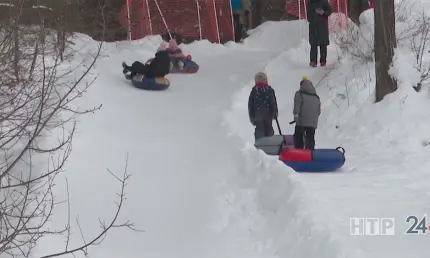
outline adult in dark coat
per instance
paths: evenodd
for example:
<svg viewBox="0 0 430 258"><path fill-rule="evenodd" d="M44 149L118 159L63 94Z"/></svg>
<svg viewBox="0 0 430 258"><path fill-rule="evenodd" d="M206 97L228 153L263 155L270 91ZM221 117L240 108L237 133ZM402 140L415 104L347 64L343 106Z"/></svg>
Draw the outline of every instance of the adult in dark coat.
<svg viewBox="0 0 430 258"><path fill-rule="evenodd" d="M249 117L251 124L255 126L255 131L254 135L256 140L265 137L274 135L274 130L272 124L273 119L277 118L278 112L277 102L274 89L268 84L267 75L264 73L260 72L255 75L255 85L252 89L249 97L248 106Z"/></svg>
<svg viewBox="0 0 430 258"><path fill-rule="evenodd" d="M133 76L137 74L141 74L147 77L152 78L159 77L163 77L170 72L170 58L169 54L167 50L167 46L165 42L163 42L158 49L153 60L152 60L150 64L144 64L138 61L134 62L130 67L125 63L123 63L123 74L130 72L129 78L133 78Z"/></svg>
<svg viewBox="0 0 430 258"><path fill-rule="evenodd" d="M329 40L329 36L328 17L332 14L332 9L328 1L329 0L309 0L307 7L307 19L309 23L309 44L311 45L310 56L310 66L315 67L317 66L318 50L318 46L320 51L320 62L321 66L325 66L327 61L326 62L327 54L327 47L330 43Z"/></svg>
<svg viewBox="0 0 430 258"><path fill-rule="evenodd" d="M236 42L240 42L243 37L246 33L247 30L251 28L251 7L252 5L250 0L230 0L232 11L233 22L235 34L235 40Z"/></svg>
<svg viewBox="0 0 430 258"><path fill-rule="evenodd" d="M311 81L304 77L300 83L300 89L295 93L294 100L294 108L293 113L296 124L294 136L294 144L295 148L300 149L304 148L313 150L315 146L315 131L317 127L320 114L321 114L321 104L319 96L316 94L316 90Z"/></svg>

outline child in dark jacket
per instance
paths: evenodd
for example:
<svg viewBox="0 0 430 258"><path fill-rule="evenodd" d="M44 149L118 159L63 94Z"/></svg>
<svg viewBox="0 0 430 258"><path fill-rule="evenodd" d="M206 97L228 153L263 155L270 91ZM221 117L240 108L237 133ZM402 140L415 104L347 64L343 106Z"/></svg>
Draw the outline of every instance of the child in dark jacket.
<svg viewBox="0 0 430 258"><path fill-rule="evenodd" d="M123 74L130 72L129 78L133 78L133 76L137 74L141 74L147 77L152 78L159 77L163 77L170 72L170 59L169 55L167 51L167 43L163 41L157 51L154 58L150 64L144 64L137 61L132 64L132 66L129 66L125 63L123 63Z"/></svg>
<svg viewBox="0 0 430 258"><path fill-rule="evenodd" d="M274 130L272 124L273 119L277 118L278 112L277 102L274 89L268 84L267 76L264 72L260 72L255 75L255 85L252 89L249 98L248 107L249 117L251 124L255 126L255 131L254 135L256 141L260 138L274 135Z"/></svg>

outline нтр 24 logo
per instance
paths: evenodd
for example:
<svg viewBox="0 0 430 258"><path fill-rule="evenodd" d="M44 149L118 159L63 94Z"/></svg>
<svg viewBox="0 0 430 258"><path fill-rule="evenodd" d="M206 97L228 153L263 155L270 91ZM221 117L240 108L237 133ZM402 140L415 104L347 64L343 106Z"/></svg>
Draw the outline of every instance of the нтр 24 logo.
<svg viewBox="0 0 430 258"><path fill-rule="evenodd" d="M427 231L430 230L430 226L427 225L426 220L427 222L427 218L426 214L420 221L417 216L415 216L411 215L413 216L408 216L406 219L406 223L412 224L410 226L405 233L406 234L427 234Z"/></svg>

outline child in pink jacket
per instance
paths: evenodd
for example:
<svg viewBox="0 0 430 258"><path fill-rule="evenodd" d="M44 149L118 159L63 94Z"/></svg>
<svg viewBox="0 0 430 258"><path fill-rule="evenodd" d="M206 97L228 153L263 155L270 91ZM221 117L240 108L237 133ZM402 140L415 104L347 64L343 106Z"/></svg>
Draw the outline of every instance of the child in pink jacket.
<svg viewBox="0 0 430 258"><path fill-rule="evenodd" d="M181 49L179 48L177 43L175 39L171 39L169 42L168 50L171 57L180 58L186 58L186 57L183 53Z"/></svg>
<svg viewBox="0 0 430 258"><path fill-rule="evenodd" d="M186 60L191 60L191 56L189 54L188 56L184 54L180 48L179 48L176 40L175 39L171 39L169 42L169 44L168 51L171 58L171 60L174 66L179 68L182 69Z"/></svg>

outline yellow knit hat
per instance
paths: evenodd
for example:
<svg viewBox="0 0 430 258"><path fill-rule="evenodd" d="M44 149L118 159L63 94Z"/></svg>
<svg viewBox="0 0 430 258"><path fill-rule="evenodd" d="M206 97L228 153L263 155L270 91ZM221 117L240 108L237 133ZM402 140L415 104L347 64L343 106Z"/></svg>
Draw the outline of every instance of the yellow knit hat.
<svg viewBox="0 0 430 258"><path fill-rule="evenodd" d="M302 79L302 81L308 80L307 76L303 76Z"/></svg>

